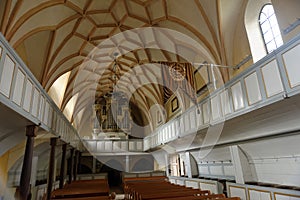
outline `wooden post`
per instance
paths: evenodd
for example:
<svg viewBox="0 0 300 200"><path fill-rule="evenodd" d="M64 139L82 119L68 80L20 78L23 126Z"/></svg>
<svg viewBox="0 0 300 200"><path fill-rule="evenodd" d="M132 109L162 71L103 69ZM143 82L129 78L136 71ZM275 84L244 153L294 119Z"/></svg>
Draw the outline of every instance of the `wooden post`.
<svg viewBox="0 0 300 200"><path fill-rule="evenodd" d="M54 179L55 157L55 151L57 140L57 138L51 138L50 141L51 148L49 164L49 169L47 191L47 200L50 200L51 198L52 187Z"/></svg>
<svg viewBox="0 0 300 200"><path fill-rule="evenodd" d="M74 169L73 174L74 172L73 177L74 175L74 181L78 180L77 179L78 164L79 156L79 152L77 149L75 152L75 156Z"/></svg>
<svg viewBox="0 0 300 200"><path fill-rule="evenodd" d="M82 169L81 168L81 164L82 152L79 152L78 163L78 168L77 173L80 173Z"/></svg>
<svg viewBox="0 0 300 200"><path fill-rule="evenodd" d="M73 172L73 168L74 154L74 149L73 147L70 151L70 155L69 170L69 183L68 181L69 185L72 181Z"/></svg>
<svg viewBox="0 0 300 200"><path fill-rule="evenodd" d="M30 193L30 182L32 166L32 162L34 145L34 137L35 137L38 130L38 126L34 125L31 125L26 127L26 133L27 139L24 157L23 159L23 163L20 181L19 196L20 199L23 200L27 200L28 197Z"/></svg>
<svg viewBox="0 0 300 200"><path fill-rule="evenodd" d="M63 144L62 147L62 151L61 164L60 173L60 177L59 188L62 189L64 185L65 174L65 170L66 154L67 144Z"/></svg>

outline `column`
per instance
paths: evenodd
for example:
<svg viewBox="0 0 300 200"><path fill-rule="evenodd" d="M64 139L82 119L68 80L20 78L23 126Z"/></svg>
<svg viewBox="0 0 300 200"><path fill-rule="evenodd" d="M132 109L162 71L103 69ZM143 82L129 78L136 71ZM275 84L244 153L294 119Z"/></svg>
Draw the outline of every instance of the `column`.
<svg viewBox="0 0 300 200"><path fill-rule="evenodd" d="M60 173L60 177L59 188L62 189L64 185L65 173L65 169L66 157L66 153L67 145L65 142L62 146L62 151L61 164Z"/></svg>
<svg viewBox="0 0 300 200"><path fill-rule="evenodd" d="M79 152L78 161L78 168L77 173L81 172L81 164L82 152Z"/></svg>
<svg viewBox="0 0 300 200"><path fill-rule="evenodd" d="M70 184L72 182L73 170L74 155L74 148L71 148L70 152L70 156L69 169L69 179L68 183Z"/></svg>
<svg viewBox="0 0 300 200"><path fill-rule="evenodd" d="M33 156L32 163L32 168L31 179L30 183L31 181L31 186L34 187L35 187L36 180L38 168L38 156Z"/></svg>
<svg viewBox="0 0 300 200"><path fill-rule="evenodd" d="M51 151L50 151L49 168L48 180L47 191L47 200L49 200L51 199L51 195L52 189L54 178L55 162L55 151L57 140L57 138L51 138L50 141Z"/></svg>
<svg viewBox="0 0 300 200"><path fill-rule="evenodd" d="M75 156L74 169L73 173L74 179L75 182L77 179L78 164L79 155L79 151L77 149L75 152Z"/></svg>
<svg viewBox="0 0 300 200"><path fill-rule="evenodd" d="M242 150L238 145L233 145L235 146L230 146L230 149L231 157L235 172L235 175L236 183L243 184L245 184L245 182L252 181L256 181L256 176L251 170L251 168L249 164L247 156L246 156Z"/></svg>
<svg viewBox="0 0 300 200"><path fill-rule="evenodd" d="M165 168L166 176L169 177L170 175L170 171L169 156L167 152L165 155Z"/></svg>
<svg viewBox="0 0 300 200"><path fill-rule="evenodd" d="M32 162L34 145L34 137L35 137L38 130L38 126L34 125L31 125L26 127L26 134L27 138L25 152L23 160L23 164L22 169L20 181L19 196L21 200L27 200L28 196L30 193L30 182L32 166Z"/></svg>
<svg viewBox="0 0 300 200"><path fill-rule="evenodd" d="M130 172L130 159L129 155L126 155L125 160L125 170L127 173Z"/></svg>
<svg viewBox="0 0 300 200"><path fill-rule="evenodd" d="M93 164L92 173L95 174L96 172L96 159L97 158L93 157Z"/></svg>

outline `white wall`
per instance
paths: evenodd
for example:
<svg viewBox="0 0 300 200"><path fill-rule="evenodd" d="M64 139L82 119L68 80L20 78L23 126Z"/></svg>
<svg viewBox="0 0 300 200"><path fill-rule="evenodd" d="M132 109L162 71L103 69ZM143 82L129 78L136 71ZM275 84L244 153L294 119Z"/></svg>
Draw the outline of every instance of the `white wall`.
<svg viewBox="0 0 300 200"><path fill-rule="evenodd" d="M234 171L233 166L231 162L231 156L230 152L229 147L224 147L220 148L217 148L204 150L192 151L191 154L195 159L198 165L199 176L204 177L225 177L230 178L234 177Z"/></svg>
<svg viewBox="0 0 300 200"><path fill-rule="evenodd" d="M279 184L283 185L300 186L300 149L299 147L300 135L296 135L294 136L284 137L249 143L240 145L240 146L247 155L253 173L256 173L259 182Z"/></svg>

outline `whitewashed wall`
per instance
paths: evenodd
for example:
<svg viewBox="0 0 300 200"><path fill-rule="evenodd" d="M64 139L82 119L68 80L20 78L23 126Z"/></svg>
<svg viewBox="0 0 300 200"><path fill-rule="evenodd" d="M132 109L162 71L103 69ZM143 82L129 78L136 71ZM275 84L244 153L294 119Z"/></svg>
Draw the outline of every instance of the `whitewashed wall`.
<svg viewBox="0 0 300 200"><path fill-rule="evenodd" d="M297 186L298 188L300 185L300 149L299 147L300 135L295 135L293 136L278 138L270 139L261 141L243 144L239 145L242 150L247 154L250 165L252 169L252 173L257 174L258 182L278 184L281 185Z"/></svg>
<svg viewBox="0 0 300 200"><path fill-rule="evenodd" d="M233 166L231 162L231 157L229 149L229 147L221 147L223 148L206 149L208 150L203 149L196 151L191 151L191 154L195 159L198 165L199 176L202 177L215 178L234 179L234 170Z"/></svg>

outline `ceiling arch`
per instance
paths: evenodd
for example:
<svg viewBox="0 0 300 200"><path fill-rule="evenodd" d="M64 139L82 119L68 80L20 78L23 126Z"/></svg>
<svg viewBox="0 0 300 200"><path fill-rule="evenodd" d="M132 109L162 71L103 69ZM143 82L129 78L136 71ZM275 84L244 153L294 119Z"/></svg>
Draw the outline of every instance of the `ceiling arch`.
<svg viewBox="0 0 300 200"><path fill-rule="evenodd" d="M116 61L120 70L119 78L123 77L123 81L120 86L123 90L128 89L133 93L132 100L138 103L140 108L144 113L151 108L152 104L163 104L163 95L160 83L162 78L161 73L152 67L145 68L140 66L162 62L186 62L197 63L205 61L217 64L227 64L230 60L233 50L233 44L223 41L233 41L234 36L226 33L233 33L235 24L230 24L230 20L236 17L246 0L228 1L220 0L192 0L188 1L174 0L107 0L103 1L93 0L39 0L35 1L27 0L5 0L5 8L1 14L1 31L13 47L18 50L20 55L26 62L46 90L47 92L56 80L64 74L70 72L61 108L63 111L71 98L80 91L84 91L95 96L101 96L113 89L112 71L113 63ZM42 53L45 58L38 66L30 63L31 58L23 52L33 52L34 48L40 49L44 49ZM94 103L86 96L79 93L74 113L79 113L84 107ZM39 40L40 44L31 45L30 39L44 31L50 34ZM228 78L228 71L223 69L221 71L225 82Z"/></svg>

